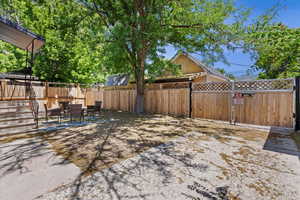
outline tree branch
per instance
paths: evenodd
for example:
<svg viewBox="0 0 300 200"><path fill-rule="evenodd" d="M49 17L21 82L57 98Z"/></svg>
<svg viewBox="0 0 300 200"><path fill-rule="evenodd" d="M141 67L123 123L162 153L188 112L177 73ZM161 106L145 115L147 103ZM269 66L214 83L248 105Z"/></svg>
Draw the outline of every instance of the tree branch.
<svg viewBox="0 0 300 200"><path fill-rule="evenodd" d="M186 24L177 25L167 24L163 24L160 26L164 27L167 26L171 26L173 28L203 28L204 27L203 24L197 23L199 24L184 25Z"/></svg>

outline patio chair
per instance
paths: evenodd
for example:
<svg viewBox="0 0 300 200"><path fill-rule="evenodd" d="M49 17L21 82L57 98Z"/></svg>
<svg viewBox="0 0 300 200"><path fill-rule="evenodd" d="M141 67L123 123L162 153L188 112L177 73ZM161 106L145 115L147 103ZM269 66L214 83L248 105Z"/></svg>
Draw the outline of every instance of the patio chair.
<svg viewBox="0 0 300 200"><path fill-rule="evenodd" d="M62 110L64 111L68 110L68 105L69 107L70 102L66 101L60 101L62 102L58 102Z"/></svg>
<svg viewBox="0 0 300 200"><path fill-rule="evenodd" d="M93 116L94 119L95 117L96 108L95 105L87 105L86 112L87 116Z"/></svg>
<svg viewBox="0 0 300 200"><path fill-rule="evenodd" d="M63 113L63 117L67 117L66 116L68 113L69 106L70 102L66 101L60 101L62 102L58 102Z"/></svg>
<svg viewBox="0 0 300 200"><path fill-rule="evenodd" d="M100 114L102 103L102 101L95 101L95 112L98 112Z"/></svg>
<svg viewBox="0 0 300 200"><path fill-rule="evenodd" d="M52 116L56 116L58 117L58 121L60 124L61 114L61 108L48 109L47 105L45 104L44 103L45 113L45 117L47 122L48 122L48 118Z"/></svg>
<svg viewBox="0 0 300 200"><path fill-rule="evenodd" d="M80 118L80 122L81 122L83 118L84 121L84 111L82 107L82 104L69 104L69 111L71 123L73 120L73 118Z"/></svg>
<svg viewBox="0 0 300 200"><path fill-rule="evenodd" d="M94 119L95 117L95 115L97 111L100 115L101 107L102 102L100 101L95 101L95 105L88 105L86 109L87 116L93 116Z"/></svg>

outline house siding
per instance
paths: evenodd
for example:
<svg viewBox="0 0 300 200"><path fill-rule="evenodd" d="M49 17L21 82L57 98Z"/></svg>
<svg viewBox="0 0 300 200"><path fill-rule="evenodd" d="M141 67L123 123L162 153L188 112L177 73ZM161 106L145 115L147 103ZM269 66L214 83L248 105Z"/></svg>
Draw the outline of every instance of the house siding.
<svg viewBox="0 0 300 200"><path fill-rule="evenodd" d="M227 80L220 77L209 75L207 75L206 81L209 82L218 82L227 81Z"/></svg>
<svg viewBox="0 0 300 200"><path fill-rule="evenodd" d="M193 82L206 82L207 80L207 76L200 76L202 77L198 77L193 80Z"/></svg>
<svg viewBox="0 0 300 200"><path fill-rule="evenodd" d="M186 57L187 56L181 55L180 56L176 58L173 62L175 64L181 65L181 70L183 74L196 73L200 72L204 72L204 70L202 69L195 63L191 60Z"/></svg>

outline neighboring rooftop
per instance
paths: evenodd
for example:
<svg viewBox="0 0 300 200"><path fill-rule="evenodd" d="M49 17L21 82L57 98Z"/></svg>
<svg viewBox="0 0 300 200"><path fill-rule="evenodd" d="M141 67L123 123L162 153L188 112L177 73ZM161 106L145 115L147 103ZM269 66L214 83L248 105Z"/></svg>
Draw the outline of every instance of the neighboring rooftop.
<svg viewBox="0 0 300 200"><path fill-rule="evenodd" d="M191 60L197 65L199 65L197 66L203 69L203 70L209 74L220 77L221 78L228 80L230 80L229 78L212 67L210 67L205 64L196 58L185 52L179 52L172 58L171 59L172 62L174 60L181 55L183 55L187 57Z"/></svg>
<svg viewBox="0 0 300 200"><path fill-rule="evenodd" d="M105 86L123 86L128 84L130 76L127 74L118 74L116 75L112 75L108 77L106 81Z"/></svg>

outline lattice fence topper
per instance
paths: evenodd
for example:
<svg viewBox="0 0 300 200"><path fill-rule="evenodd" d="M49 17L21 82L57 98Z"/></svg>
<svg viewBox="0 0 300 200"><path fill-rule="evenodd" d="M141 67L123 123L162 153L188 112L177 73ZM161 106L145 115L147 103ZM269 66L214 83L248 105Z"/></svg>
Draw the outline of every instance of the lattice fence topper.
<svg viewBox="0 0 300 200"><path fill-rule="evenodd" d="M263 90L267 91L270 90L293 90L294 83L294 79L275 79L273 80L266 80L248 81L240 81L234 82L234 90L258 91Z"/></svg>
<svg viewBox="0 0 300 200"><path fill-rule="evenodd" d="M176 82L178 83L161 83L147 84L145 88L150 90L165 89L176 89L189 88L189 83L187 82L180 83Z"/></svg>
<svg viewBox="0 0 300 200"><path fill-rule="evenodd" d="M193 84L192 90L193 89L195 91L230 91L232 87L232 83L230 82L209 82L205 83L197 83Z"/></svg>
<svg viewBox="0 0 300 200"><path fill-rule="evenodd" d="M193 90L196 91L200 91L207 92L211 91L218 92L229 92L233 90L236 91L292 91L293 89L294 83L294 79L270 79L268 80L244 81L222 82L217 82L197 83L193 84Z"/></svg>

